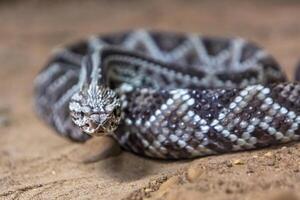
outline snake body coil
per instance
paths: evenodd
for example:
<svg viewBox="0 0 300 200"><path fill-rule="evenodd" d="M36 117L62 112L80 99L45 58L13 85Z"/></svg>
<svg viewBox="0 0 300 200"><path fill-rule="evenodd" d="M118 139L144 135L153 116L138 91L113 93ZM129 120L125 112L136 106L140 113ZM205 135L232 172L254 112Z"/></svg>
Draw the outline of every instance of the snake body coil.
<svg viewBox="0 0 300 200"><path fill-rule="evenodd" d="M172 159L187 158L243 150L254 149L291 141L300 140L300 85L296 83L286 82L286 78L276 61L262 49L251 43L239 38L218 38L202 37L198 35L160 32L150 32L142 30L128 32L109 34L87 40L68 47L55 54L35 80L35 97L37 111L44 120L56 129L58 133L76 141L85 141L90 138L89 134L108 134L115 138L124 149L150 157Z"/></svg>

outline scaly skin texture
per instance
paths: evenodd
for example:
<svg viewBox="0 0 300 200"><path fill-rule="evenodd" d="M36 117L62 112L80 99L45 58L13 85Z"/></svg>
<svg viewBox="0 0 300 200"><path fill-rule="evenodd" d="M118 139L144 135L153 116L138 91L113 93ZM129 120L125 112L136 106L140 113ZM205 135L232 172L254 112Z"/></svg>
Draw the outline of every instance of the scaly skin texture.
<svg viewBox="0 0 300 200"><path fill-rule="evenodd" d="M183 34L139 30L122 33L117 33L94 37L65 48L54 55L35 80L35 97L37 110L41 117L62 135L76 141L85 141L91 137L82 130L91 134L109 134L125 149L144 156L167 159L181 159L242 150L255 149L276 144L299 140L300 109L300 84L288 82L276 61L261 48L240 38L217 38L203 37L193 34Z"/></svg>

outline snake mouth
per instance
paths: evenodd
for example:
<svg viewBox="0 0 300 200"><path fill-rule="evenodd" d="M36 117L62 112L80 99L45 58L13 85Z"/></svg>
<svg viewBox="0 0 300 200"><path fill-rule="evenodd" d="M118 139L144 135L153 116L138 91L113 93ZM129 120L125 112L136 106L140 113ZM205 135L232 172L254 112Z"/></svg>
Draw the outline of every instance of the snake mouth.
<svg viewBox="0 0 300 200"><path fill-rule="evenodd" d="M109 121L111 120L107 119L101 123L98 123L93 121L89 121L84 125L83 125L80 127L83 131L85 133L94 136L100 136L107 135L109 131L105 128L110 123Z"/></svg>

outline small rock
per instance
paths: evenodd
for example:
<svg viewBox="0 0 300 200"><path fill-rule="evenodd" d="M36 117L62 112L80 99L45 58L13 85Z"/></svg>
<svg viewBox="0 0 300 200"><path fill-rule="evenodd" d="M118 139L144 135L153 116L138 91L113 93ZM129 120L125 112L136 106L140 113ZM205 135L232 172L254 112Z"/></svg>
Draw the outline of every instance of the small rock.
<svg viewBox="0 0 300 200"><path fill-rule="evenodd" d="M268 152L263 155L266 157L272 157L273 155L273 153L272 152Z"/></svg>
<svg viewBox="0 0 300 200"><path fill-rule="evenodd" d="M151 180L149 184L152 185L156 185L157 184L157 180Z"/></svg>
<svg viewBox="0 0 300 200"><path fill-rule="evenodd" d="M286 148L288 147L284 146L280 149L283 150L288 149Z"/></svg>
<svg viewBox="0 0 300 200"><path fill-rule="evenodd" d="M241 160L241 159L237 159L233 161L233 164L236 165L244 165L244 161Z"/></svg>
<svg viewBox="0 0 300 200"><path fill-rule="evenodd" d="M196 180L202 173L202 169L198 166L200 165L193 165L189 167L187 171L187 175L186 176L188 181L192 182Z"/></svg>
<svg viewBox="0 0 300 200"><path fill-rule="evenodd" d="M164 196L169 190L179 184L181 179L177 176L174 176L170 178L166 181L160 185L159 189L154 195L155 198L160 198Z"/></svg>
<svg viewBox="0 0 300 200"><path fill-rule="evenodd" d="M150 188L146 188L143 190L147 193L153 192L152 191L152 189Z"/></svg>
<svg viewBox="0 0 300 200"><path fill-rule="evenodd" d="M234 166L233 165L231 161L228 160L224 162L226 166L230 168Z"/></svg>
<svg viewBox="0 0 300 200"><path fill-rule="evenodd" d="M160 188L159 189L159 190L163 190L165 191L175 185L178 185L180 181L180 178L177 176L175 176L168 179L168 180L161 184Z"/></svg>

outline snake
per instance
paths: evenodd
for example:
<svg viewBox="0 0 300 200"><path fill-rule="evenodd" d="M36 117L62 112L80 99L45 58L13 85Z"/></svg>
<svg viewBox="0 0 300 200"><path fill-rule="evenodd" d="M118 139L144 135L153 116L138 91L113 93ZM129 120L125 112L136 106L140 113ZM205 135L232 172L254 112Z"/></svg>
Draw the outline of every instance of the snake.
<svg viewBox="0 0 300 200"><path fill-rule="evenodd" d="M173 32L138 29L120 32L104 33L57 49L34 80L34 104L38 115L60 135L77 142L84 142L95 136L111 136L125 150L146 157L162 159L184 159L240 151L252 150L300 140L300 84L296 81L288 81L287 77L278 63L269 53L255 43L239 37L207 36L195 33Z"/></svg>

